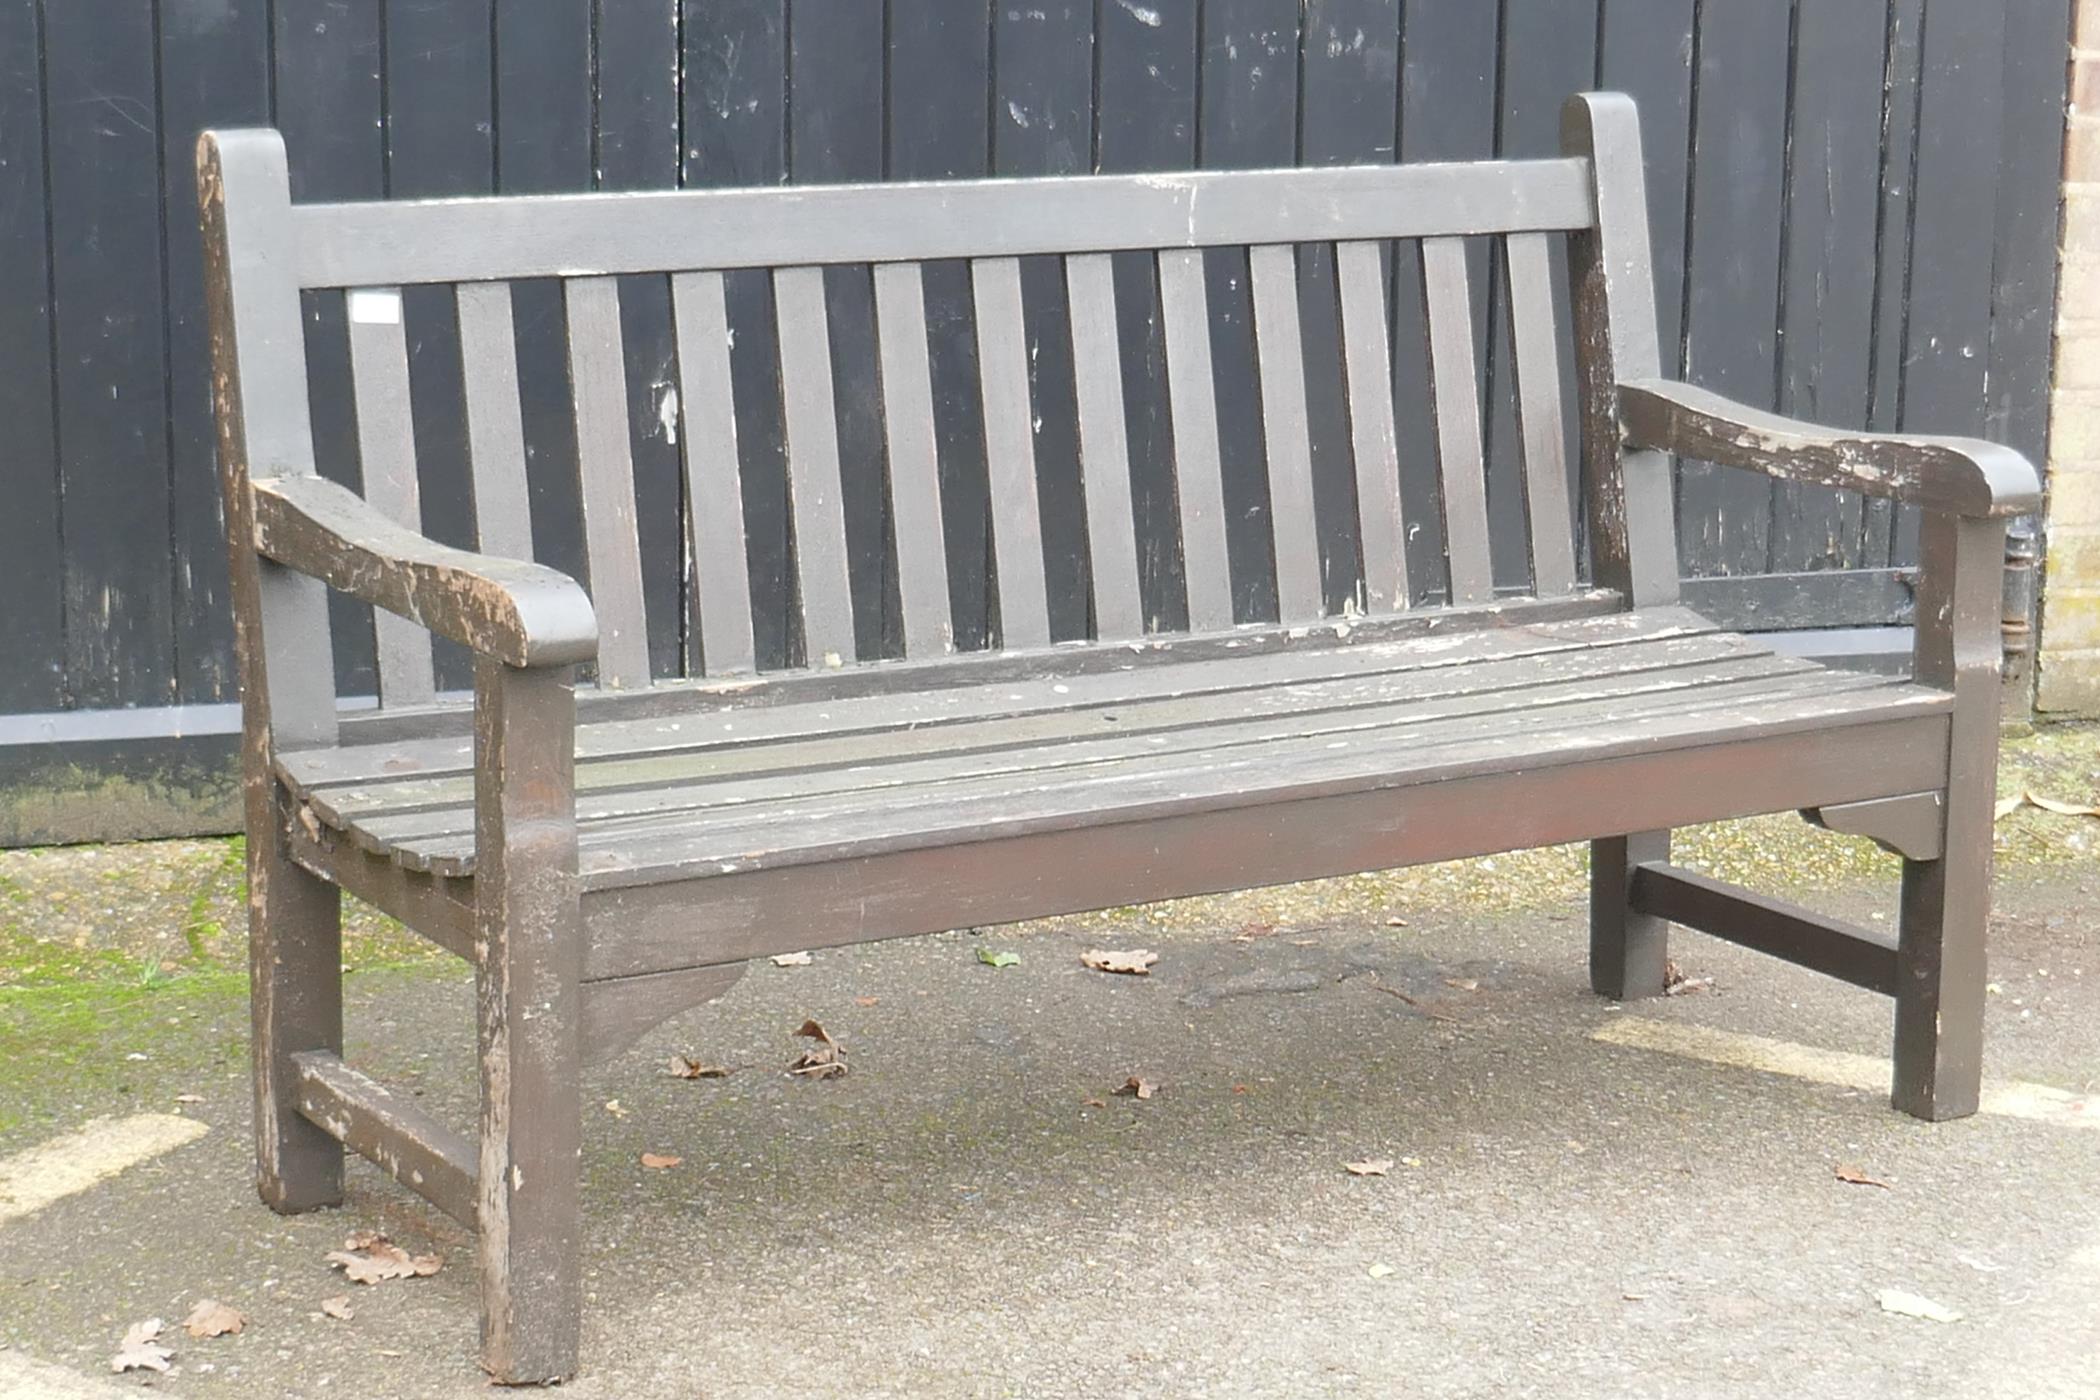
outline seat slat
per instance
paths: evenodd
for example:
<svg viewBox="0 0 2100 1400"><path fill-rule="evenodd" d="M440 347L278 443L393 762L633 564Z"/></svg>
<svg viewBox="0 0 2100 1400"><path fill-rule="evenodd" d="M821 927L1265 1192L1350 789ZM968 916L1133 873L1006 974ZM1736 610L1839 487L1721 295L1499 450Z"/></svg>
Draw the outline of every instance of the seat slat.
<svg viewBox="0 0 2100 1400"><path fill-rule="evenodd" d="M977 259L971 265L987 461L993 517L992 526L1001 644L1007 649L1046 646L1050 640L1045 571L1036 478L1027 346L1019 262L1013 258Z"/></svg>
<svg viewBox="0 0 2100 1400"><path fill-rule="evenodd" d="M1140 637L1145 631L1140 591L1122 374L1121 339L1116 316L1113 257L1107 254L1079 254L1066 259L1067 289L1096 639L1119 640Z"/></svg>
<svg viewBox="0 0 2100 1400"><path fill-rule="evenodd" d="M814 668L853 660L856 650L841 483L835 394L823 270L813 265L777 269L773 274L778 330L778 350L790 480L790 501L806 660Z"/></svg>
<svg viewBox="0 0 2100 1400"><path fill-rule="evenodd" d="M1607 672L1566 655L1516 666L1505 663L1472 683L1409 686L1389 677L1152 703L1114 712L1053 712L922 731L811 740L715 754L671 756L587 766L579 772L578 819L598 821L742 807L837 792L900 789L962 769L978 774L1009 773L1032 780L1051 771L1172 752L1215 751L1292 736L1345 736L1401 725L1422 726L1427 737L1448 721L1471 718L1484 726L1534 724L1555 705L1697 690L1701 687L1801 674L1815 669L1813 663L1703 637L1656 649L1640 665ZM450 803L415 806L404 800L418 785L401 784L402 802L356 816L352 824L362 844L383 845L473 831L471 796L454 783L422 790L449 794Z"/></svg>
<svg viewBox="0 0 2100 1400"><path fill-rule="evenodd" d="M953 651L953 627L938 469L930 356L922 273L918 263L878 264L873 274L889 473L890 502L906 656L935 655Z"/></svg>
<svg viewBox="0 0 2100 1400"><path fill-rule="evenodd" d="M1366 610L1374 613L1405 609L1408 599L1406 552L1388 330L1388 307L1380 246L1358 240L1337 245L1336 258L1348 407L1357 491L1359 542L1363 567Z"/></svg>
<svg viewBox="0 0 2100 1400"><path fill-rule="evenodd" d="M1119 821L1447 779L1469 773L1593 760L1631 752L1776 734L1839 723L1938 714L1948 706L1945 694L1879 676L1816 670L1717 682L1694 691L1582 699L1567 694L1530 712L1511 711L1495 724L1469 714L1426 725L1398 723L1344 735L1287 732L1242 745L1214 744L1039 772L1020 782L1012 771L969 774L966 759L948 759L951 772L901 789L857 789L734 807L702 819L688 812L586 822L581 829L587 885L660 878L670 850L696 863L692 874L710 874L934 841L975 840L1056 826L1096 824L1111 813ZM472 838L462 833L404 847L396 856L440 874L458 873L472 857Z"/></svg>
<svg viewBox="0 0 2100 1400"><path fill-rule="evenodd" d="M1505 246L1519 424L1534 592L1542 596L1572 590L1576 584L1558 330L1554 313L1553 284L1547 234L1527 233L1508 236Z"/></svg>
<svg viewBox="0 0 2100 1400"><path fill-rule="evenodd" d="M1476 374L1477 365L1464 242L1456 238L1423 239L1421 252L1440 481L1451 600L1462 604L1488 601L1493 596L1483 445Z"/></svg>
<svg viewBox="0 0 2100 1400"><path fill-rule="evenodd" d="M533 558L529 495L511 291L508 283L459 283L455 296L478 552L526 561Z"/></svg>
<svg viewBox="0 0 2100 1400"><path fill-rule="evenodd" d="M638 535L620 306L616 279L608 277L569 278L564 284L568 340L568 366L574 414L591 597L599 625L598 676L601 685L624 689L649 685L650 671Z"/></svg>
<svg viewBox="0 0 2100 1400"><path fill-rule="evenodd" d="M422 524L402 297L398 287L354 288L346 293L349 348L355 398L358 448L366 500L390 519L420 533ZM413 621L383 610L374 610L380 700L384 706L428 703L436 694L430 633Z"/></svg>
<svg viewBox="0 0 2100 1400"><path fill-rule="evenodd" d="M1184 572L1190 626L1199 630L1231 627L1234 617L1224 507L1205 265L1201 251L1171 250L1157 254Z"/></svg>
<svg viewBox="0 0 2100 1400"><path fill-rule="evenodd" d="M579 725L576 748L580 762L614 756L713 748L814 736L931 727L977 719L1068 709L1122 705L1163 696L1243 692L1254 687L1476 665L1501 658L1628 646L1713 633L1715 625L1686 609L1670 608L1623 612L1452 636L1431 634L1389 642L1331 645L1109 669L1087 669L1083 652L1029 678L852 696L830 696L771 705L736 704L737 696L719 698L708 708L666 717L600 720ZM460 736L280 753L279 772L301 794L362 784L470 774L473 757L471 738Z"/></svg>
<svg viewBox="0 0 2100 1400"><path fill-rule="evenodd" d="M676 274L671 280L683 429L680 436L688 502L688 542L693 561L692 623L699 641L704 672L711 675L747 673L756 667L739 450L730 358L730 332L722 274L706 272Z"/></svg>
<svg viewBox="0 0 2100 1400"><path fill-rule="evenodd" d="M1286 244L1257 246L1248 251L1270 499L1274 555L1281 620L1288 624L1311 622L1325 613L1315 509L1303 346L1299 311L1295 247Z"/></svg>

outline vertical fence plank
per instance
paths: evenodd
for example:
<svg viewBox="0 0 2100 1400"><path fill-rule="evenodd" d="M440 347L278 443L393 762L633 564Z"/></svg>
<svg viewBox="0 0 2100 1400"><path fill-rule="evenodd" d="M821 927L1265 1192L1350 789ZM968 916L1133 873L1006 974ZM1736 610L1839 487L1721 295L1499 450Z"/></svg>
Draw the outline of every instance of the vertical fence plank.
<svg viewBox="0 0 2100 1400"><path fill-rule="evenodd" d="M1224 516L1232 566L1234 608L1238 616L1251 620L1279 617L1270 493L1253 340L1253 319L1246 252L1230 247L1205 250ZM1252 168L1296 163L1297 71L1300 11L1297 0L1207 0L1204 11L1197 164L1208 169Z"/></svg>
<svg viewBox="0 0 2100 1400"><path fill-rule="evenodd" d="M688 187L774 184L786 179L787 52L783 0L686 0L682 18L683 122L682 182ZM775 317L769 276L757 270L726 274L724 292L731 337L730 354L755 664L763 669L787 665L792 595L784 425L779 394Z"/></svg>
<svg viewBox="0 0 2100 1400"><path fill-rule="evenodd" d="M186 704L236 699L226 547L216 469L200 235L196 211L196 136L203 127L269 123L269 0L233 0L225 5L163 4L160 9L160 137L163 184L167 317L167 371L177 699ZM14 50L8 37L0 36L0 52L33 63L35 44ZM0 420L32 428L10 410L6 388L0 388ZM37 123L32 119L16 130L19 137L34 138ZM0 98L0 132L10 125L4 97ZM5 234L0 234L0 260L12 261ZM2 537L0 556L20 557ZM10 378L12 367L0 361L0 382ZM22 166L0 154L0 166L20 170ZM22 600L34 610L32 589L23 589ZM0 695L6 683L5 667L0 667Z"/></svg>
<svg viewBox="0 0 2100 1400"><path fill-rule="evenodd" d="M2062 47L2070 30L2070 0L2007 0L2003 89L2005 94L1994 259L1994 286L1985 428L1990 437L2013 444L2038 464L2046 459L2052 341L2057 294L2056 261L2057 206L2062 172L2066 73Z"/></svg>
<svg viewBox="0 0 2100 1400"><path fill-rule="evenodd" d="M1305 349L1308 425L1325 605L1338 612L1351 602L1369 608L1374 592L1390 607L1391 581L1366 582L1372 568L1383 572L1398 555L1380 554L1374 566L1371 547L1361 537L1378 527L1371 522L1385 504L1381 493L1363 499L1358 488L1366 464L1356 459L1359 442L1352 439L1336 249L1316 243L1298 248L1299 299ZM1298 161L1305 165L1388 163L1396 159L1401 0L1307 0L1300 39L1301 80ZM1386 433L1390 434L1390 382L1384 390ZM1384 344L1382 315L1377 334Z"/></svg>
<svg viewBox="0 0 2100 1400"><path fill-rule="evenodd" d="M1638 106L1646 161L1651 245L1654 249L1656 293L1663 373L1675 376L1680 370L1684 313L1687 194L1689 190L1695 24L1699 0L1602 0L1597 67L1599 88L1629 93Z"/></svg>
<svg viewBox="0 0 2100 1400"><path fill-rule="evenodd" d="M1187 589L1181 552L1169 386L1156 261L1147 253L1115 254L1116 310L1122 357L1140 593L1149 628L1176 631L1188 625ZM1195 164L1198 16L1195 5L1133 7L1111 4L1100 7L1101 28L1097 48L1096 169L1109 172L1187 169Z"/></svg>
<svg viewBox="0 0 2100 1400"><path fill-rule="evenodd" d="M65 701L65 641L58 453L54 424L55 384L51 352L50 251L46 234L49 190L44 155L41 6L34 0L7 0L0 4L0 198L13 213L0 221L0 420L9 424L9 509L0 513L0 553L9 603L0 610L0 707L10 712L57 710ZM204 479L215 500L218 491L208 435L203 446ZM221 605L223 609L224 545L216 543Z"/></svg>
<svg viewBox="0 0 2100 1400"><path fill-rule="evenodd" d="M663 276L637 275L620 278L630 449L633 456L639 541L652 673L681 674L687 670L685 540L682 461L676 439L679 403L669 286ZM675 188L681 167L679 69L673 60L678 40L678 0L627 0L597 6L593 71L597 187L608 191Z"/></svg>
<svg viewBox="0 0 2100 1400"><path fill-rule="evenodd" d="M1771 405L1776 383L1776 328L1785 165L1785 87L1764 76L1787 66L1791 11L1789 0L1739 0L1701 7L1695 114L1695 161L1690 208L1685 377L1759 408ZM1678 487L1679 549L1684 571L1692 575L1760 573L1769 554L1772 484L1756 474L1688 461L1680 466Z"/></svg>
<svg viewBox="0 0 2100 1400"><path fill-rule="evenodd" d="M1407 0L1403 16L1399 140L1403 161L1482 159L1492 155L1497 106L1500 5ZM1437 420L1431 398L1427 324L1416 252L1404 246L1392 280L1394 391L1403 491L1410 534L1408 558L1411 595L1420 598L1446 589L1444 514L1438 468ZM1468 281L1483 286L1489 273L1485 244L1476 241L1466 251ZM1483 298L1474 332L1476 343L1486 340L1485 303Z"/></svg>
<svg viewBox="0 0 2100 1400"><path fill-rule="evenodd" d="M1547 399L1574 400L1572 359L1557 356L1550 362L1555 383L1525 383L1512 305L1518 271L1506 261L1521 249L1536 248L1546 262L1544 317L1548 326L1568 326L1566 255L1559 241L1540 238L1535 244L1514 240L1489 244L1489 260L1495 271L1484 284L1488 316L1485 440L1490 528L1496 582L1501 586L1547 588L1531 577L1548 522L1536 516L1541 486L1525 449L1534 445L1534 434L1547 429ZM1512 160L1557 154L1561 108L1568 95L1594 86L1599 0L1538 0L1506 8L1499 87L1499 154ZM1553 411L1550 428L1565 435L1552 459L1564 468L1576 457L1571 418ZM1550 529L1571 535L1573 514L1564 514ZM1557 563L1562 546L1546 544L1550 572ZM1564 482L1555 498L1565 503L1569 493Z"/></svg>
<svg viewBox="0 0 2100 1400"><path fill-rule="evenodd" d="M160 185L153 16L149 6L44 5L50 247L57 430L65 535L61 564L66 622L66 694L78 705L166 705L175 692L164 362L162 355L163 294L158 240Z"/></svg>
<svg viewBox="0 0 2100 1400"><path fill-rule="evenodd" d="M1870 427L1884 431L1896 430L1902 419L1904 328L1909 309L1911 224L1918 124L1924 0L1890 0L1885 41L1883 124L1871 388ZM1874 499L1863 507L1861 557L1870 566L1888 565L1892 554L1895 512L1892 502Z"/></svg>
<svg viewBox="0 0 2100 1400"><path fill-rule="evenodd" d="M874 270L883 411L889 461L889 493L902 617L902 643L906 656L940 655L954 648L945 553L936 451L934 409L924 290L918 263L880 265Z"/></svg>
<svg viewBox="0 0 2100 1400"><path fill-rule="evenodd" d="M1865 427L1869 410L1877 208L1876 186L1881 144L1882 93L1860 78L1882 67L1887 15L1881 8L1806 5L1799 8L1793 56L1790 156L1787 165L1778 403L1780 411L1839 426ZM1776 572L1859 567L1864 502L1857 494L1791 484L1776 485L1768 567Z"/></svg>

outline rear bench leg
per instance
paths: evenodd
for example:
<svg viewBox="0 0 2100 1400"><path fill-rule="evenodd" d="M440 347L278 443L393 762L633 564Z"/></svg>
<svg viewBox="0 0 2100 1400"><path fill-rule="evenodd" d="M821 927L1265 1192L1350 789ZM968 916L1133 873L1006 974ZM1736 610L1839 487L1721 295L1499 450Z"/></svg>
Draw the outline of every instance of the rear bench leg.
<svg viewBox="0 0 2100 1400"><path fill-rule="evenodd" d="M579 1011L582 944L573 799L573 696L568 669L522 670L480 658L476 673L476 927L482 1104L477 1207L483 1313L483 1365L498 1383L543 1383L566 1379L577 1367L581 1301Z"/></svg>
<svg viewBox="0 0 2100 1400"><path fill-rule="evenodd" d="M1600 839L1591 843L1590 976L1594 993L1621 1001L1662 995L1666 979L1668 922L1634 910L1631 901L1632 875L1639 864L1668 862L1671 834L1666 830Z"/></svg>
<svg viewBox="0 0 2100 1400"><path fill-rule="evenodd" d="M298 1113L298 1074L292 1056L304 1051L323 1050L339 1055L342 1047L340 896L336 887L292 862L284 853L277 829L256 830L251 822L247 843L257 1182L261 1198L277 1212L294 1213L341 1203L344 1149L337 1139ZM275 809L275 795L265 801L266 811Z"/></svg>

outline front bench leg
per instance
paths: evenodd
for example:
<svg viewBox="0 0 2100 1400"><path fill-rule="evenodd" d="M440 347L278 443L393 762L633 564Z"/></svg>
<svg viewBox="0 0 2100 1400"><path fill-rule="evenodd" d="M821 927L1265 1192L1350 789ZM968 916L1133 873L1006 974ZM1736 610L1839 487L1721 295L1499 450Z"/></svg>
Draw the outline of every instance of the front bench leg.
<svg viewBox="0 0 2100 1400"><path fill-rule="evenodd" d="M1590 979L1595 994L1622 1001L1662 995L1667 977L1667 921L1635 909L1631 900L1634 869L1645 863L1667 863L1670 852L1670 833L1665 829L1597 840L1591 844Z"/></svg>
<svg viewBox="0 0 2100 1400"><path fill-rule="evenodd" d="M253 763L245 780L258 790L249 794L246 851L249 906L252 1038L254 1069L256 1177L259 1194L274 1211L290 1214L341 1204L345 1148L336 1138L299 1114L299 1077L293 1057L303 1051L342 1052L343 1033L340 895L336 886L294 863L284 850L282 794L276 780L261 763Z"/></svg>
<svg viewBox="0 0 2100 1400"><path fill-rule="evenodd" d="M579 1019L582 948L573 781L574 700L570 667L523 670L483 657L476 662L476 938L481 1086L478 1224L483 1314L483 1366L500 1383L541 1383L563 1380L576 1370L581 1304Z"/></svg>

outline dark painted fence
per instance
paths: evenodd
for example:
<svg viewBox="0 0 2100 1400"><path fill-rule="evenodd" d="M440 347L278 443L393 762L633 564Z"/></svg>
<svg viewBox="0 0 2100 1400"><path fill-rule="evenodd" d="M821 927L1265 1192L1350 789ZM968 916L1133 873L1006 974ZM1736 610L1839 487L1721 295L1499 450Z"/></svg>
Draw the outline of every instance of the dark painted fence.
<svg viewBox="0 0 2100 1400"><path fill-rule="evenodd" d="M345 198L1513 156L1553 151L1560 100L1592 85L1630 90L1643 104L1667 368L1745 399L1847 425L1989 433L2039 454L2044 437L2069 0L941 0L0 0L0 404L8 487L0 521L0 840L168 830L219 820L233 671L209 420L190 150L200 126L269 122L286 132L298 196ZM1856 501L1688 463L1680 496L1684 560L1702 603L1747 626L1844 628L1902 622L1914 523ZM559 338L531 332L561 314L555 290L522 288L518 305L539 552L575 568L573 455ZM681 540L678 450L662 413L672 348L662 301L636 288L627 306L644 557L675 561ZM456 346L441 310L411 307L412 365L428 531L468 541ZM954 558L968 568L983 478L964 282L928 278ZM339 302L309 308L322 471L354 484L358 472ZM1503 315L1489 294L1477 306L1495 479L1515 471ZM784 474L756 472L745 487L762 570L787 572ZM336 634L345 693L371 690L371 634L346 612ZM1071 366L1044 326L1036 390L1069 398ZM879 453L880 424L844 396L841 447ZM1075 454L1068 419L1047 414L1036 452L1047 473ZM1165 418L1138 405L1133 456L1165 463ZM963 642L985 635L985 593L964 574L957 624ZM764 328L763 288L754 282L732 304L741 323ZM1253 398L1220 404L1227 444L1259 441L1231 429ZM879 496L862 494L854 528L880 535ZM1522 530L1513 492L1500 491L1495 529ZM659 669L675 669L683 640L652 637ZM1171 480L1139 470L1139 510ZM870 323L849 305L834 321L848 339ZM651 617L683 617L675 596L650 599ZM653 587L676 594L676 568L652 570ZM880 615L880 565L861 588Z"/></svg>

